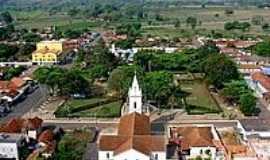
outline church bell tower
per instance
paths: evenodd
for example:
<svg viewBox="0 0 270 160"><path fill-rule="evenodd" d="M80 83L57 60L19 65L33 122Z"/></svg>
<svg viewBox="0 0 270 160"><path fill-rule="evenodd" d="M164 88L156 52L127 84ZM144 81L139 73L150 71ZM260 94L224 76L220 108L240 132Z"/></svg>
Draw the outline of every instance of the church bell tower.
<svg viewBox="0 0 270 160"><path fill-rule="evenodd" d="M133 79L132 85L129 89L128 96L128 113L131 113L136 112L142 114L142 91L139 86L136 74L136 72Z"/></svg>

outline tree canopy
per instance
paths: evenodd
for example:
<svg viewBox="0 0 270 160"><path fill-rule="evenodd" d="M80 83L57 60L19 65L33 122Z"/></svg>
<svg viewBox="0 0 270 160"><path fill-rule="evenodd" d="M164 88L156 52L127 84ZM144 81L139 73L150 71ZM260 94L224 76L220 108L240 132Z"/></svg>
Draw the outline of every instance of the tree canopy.
<svg viewBox="0 0 270 160"><path fill-rule="evenodd" d="M204 65L204 71L206 75L206 78L210 84L212 84L218 88L222 88L224 83L229 82L232 80L236 80L239 79L240 75L237 68L236 64L234 62L224 55L218 54L215 54L211 55L205 60Z"/></svg>
<svg viewBox="0 0 270 160"><path fill-rule="evenodd" d="M81 75L80 71L76 70L68 70L56 67L39 67L34 73L34 79L36 79L39 83L47 85L50 89L52 94L58 94L62 95L69 96L72 94L89 94L90 90L90 82Z"/></svg>
<svg viewBox="0 0 270 160"><path fill-rule="evenodd" d="M253 53L257 55L265 57L269 57L270 55L270 42L269 40L265 40L267 41L260 42L255 45L252 49L252 53Z"/></svg>

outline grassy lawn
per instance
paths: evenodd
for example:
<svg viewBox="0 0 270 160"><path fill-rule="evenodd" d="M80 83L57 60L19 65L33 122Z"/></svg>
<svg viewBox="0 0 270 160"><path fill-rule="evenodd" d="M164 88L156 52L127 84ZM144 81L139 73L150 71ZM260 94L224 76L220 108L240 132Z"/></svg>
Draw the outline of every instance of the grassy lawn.
<svg viewBox="0 0 270 160"><path fill-rule="evenodd" d="M87 117L119 117L120 115L121 109L121 105L122 105L121 101L117 101L115 102L114 102L107 104L95 107L88 110L83 111L72 114L72 116Z"/></svg>
<svg viewBox="0 0 270 160"><path fill-rule="evenodd" d="M208 90L206 85L202 82L198 81L191 81L189 82L185 82L181 83L181 88L185 91L189 93L190 95L186 98L187 104L190 108L191 113L206 113L217 112L220 110L219 108L212 97L211 96Z"/></svg>
<svg viewBox="0 0 270 160"><path fill-rule="evenodd" d="M69 106L70 107L75 108L85 105L89 105L103 101L107 100L104 98L91 98L89 99L76 99L70 100L65 103L65 106Z"/></svg>

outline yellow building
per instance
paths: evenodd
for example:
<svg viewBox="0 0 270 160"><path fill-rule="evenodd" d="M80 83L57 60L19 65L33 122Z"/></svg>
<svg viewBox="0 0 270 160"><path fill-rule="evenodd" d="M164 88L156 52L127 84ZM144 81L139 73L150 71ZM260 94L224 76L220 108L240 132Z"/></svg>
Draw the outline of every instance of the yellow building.
<svg viewBox="0 0 270 160"><path fill-rule="evenodd" d="M44 41L37 43L36 47L37 49L32 54L32 62L35 63L40 64L38 65L45 64L54 64L58 62L58 59L61 53L65 50L64 46L64 42L60 41Z"/></svg>

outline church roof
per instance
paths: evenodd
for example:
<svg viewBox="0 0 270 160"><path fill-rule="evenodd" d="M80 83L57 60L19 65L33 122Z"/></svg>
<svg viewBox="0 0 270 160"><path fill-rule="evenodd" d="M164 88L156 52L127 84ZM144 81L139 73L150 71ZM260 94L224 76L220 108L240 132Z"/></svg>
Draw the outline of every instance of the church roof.
<svg viewBox="0 0 270 160"><path fill-rule="evenodd" d="M137 135L147 135L151 134L151 132L150 127L151 129L149 117L145 115L135 112L121 117L118 131L118 135L128 136Z"/></svg>
<svg viewBox="0 0 270 160"><path fill-rule="evenodd" d="M99 149L103 151L114 151L114 154L117 155L128 150L133 149L139 152L149 156L150 155L152 151L165 151L165 141L163 136L161 136L151 135L150 124L150 122L149 117L135 112L124 116L121 118L118 131L118 135L116 136L103 136L100 138L99 145Z"/></svg>

